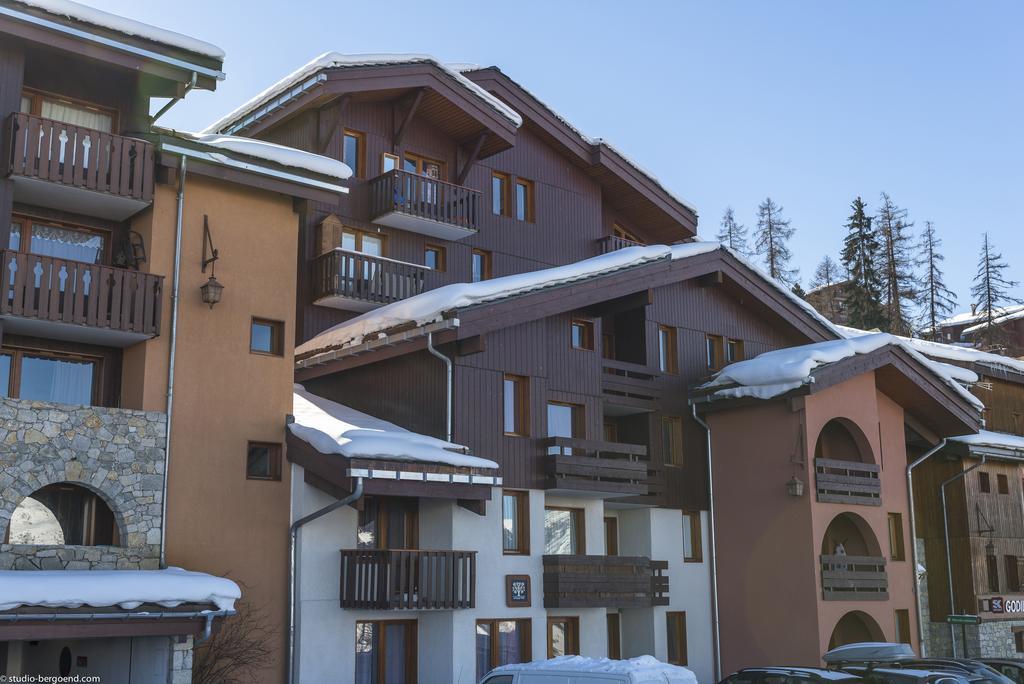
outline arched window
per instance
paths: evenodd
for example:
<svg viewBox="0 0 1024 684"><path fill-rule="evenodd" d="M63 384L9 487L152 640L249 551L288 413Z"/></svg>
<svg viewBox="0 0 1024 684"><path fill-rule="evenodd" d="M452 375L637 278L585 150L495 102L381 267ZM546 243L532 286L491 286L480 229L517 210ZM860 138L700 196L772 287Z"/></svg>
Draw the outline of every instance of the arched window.
<svg viewBox="0 0 1024 684"><path fill-rule="evenodd" d="M836 625L832 633L829 644L829 650L852 643L871 642L882 642L886 640L881 629L875 620L869 615L861 611L852 611L843 615Z"/></svg>
<svg viewBox="0 0 1024 684"><path fill-rule="evenodd" d="M846 418L834 418L826 423L819 434L815 448L815 459L822 459L868 463L875 462L869 442L856 424Z"/></svg>
<svg viewBox="0 0 1024 684"><path fill-rule="evenodd" d="M79 485L64 482L45 486L24 499L15 510L8 528L7 540L14 544L53 545L120 545L120 533L115 516L105 501L95 493Z"/></svg>
<svg viewBox="0 0 1024 684"><path fill-rule="evenodd" d="M853 556L869 556L878 557L883 555L875 534L868 523L858 515L851 513L841 513L831 520L822 539L821 550L821 555L832 555L836 553L837 547L841 546L846 555Z"/></svg>

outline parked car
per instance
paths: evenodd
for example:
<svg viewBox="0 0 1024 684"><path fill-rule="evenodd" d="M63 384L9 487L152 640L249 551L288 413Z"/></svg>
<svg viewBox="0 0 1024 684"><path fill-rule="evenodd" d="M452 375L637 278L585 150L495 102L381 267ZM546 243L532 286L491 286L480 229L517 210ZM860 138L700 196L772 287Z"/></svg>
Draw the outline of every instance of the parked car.
<svg viewBox="0 0 1024 684"><path fill-rule="evenodd" d="M579 656L562 656L555 658L527 663L505 665L494 669L481 680L480 684L567 684L571 680L575 684L675 684L697 684L696 676L689 669L661 662L650 656L643 656L626 660L613 660L605 658L590 658Z"/></svg>
<svg viewBox="0 0 1024 684"><path fill-rule="evenodd" d="M830 667L858 676L874 684L965 684L984 679L972 673L964 666L953 663L926 665L916 655L909 645L879 642L865 642L841 646L824 653L823 659Z"/></svg>
<svg viewBox="0 0 1024 684"><path fill-rule="evenodd" d="M965 677L962 673L953 671L941 671L903 667L890 667L870 665L857 665L855 666L846 666L843 671L857 676L863 681L869 684L969 684L974 681Z"/></svg>
<svg viewBox="0 0 1024 684"><path fill-rule="evenodd" d="M824 684L828 683L859 684L865 681L860 677L843 671L802 667L759 667L757 668L745 668L724 679L720 684Z"/></svg>
<svg viewBox="0 0 1024 684"><path fill-rule="evenodd" d="M914 659L901 662L906 667L911 667L921 669L937 669L947 671L961 671L970 674L970 681L979 681L990 682L994 684L1015 684L1014 680L999 671L980 661L967 659L951 659L928 658L924 659Z"/></svg>
<svg viewBox="0 0 1024 684"><path fill-rule="evenodd" d="M1024 684L1024 660L1007 658L1001 659L984 658L979 661L994 669L1018 684Z"/></svg>

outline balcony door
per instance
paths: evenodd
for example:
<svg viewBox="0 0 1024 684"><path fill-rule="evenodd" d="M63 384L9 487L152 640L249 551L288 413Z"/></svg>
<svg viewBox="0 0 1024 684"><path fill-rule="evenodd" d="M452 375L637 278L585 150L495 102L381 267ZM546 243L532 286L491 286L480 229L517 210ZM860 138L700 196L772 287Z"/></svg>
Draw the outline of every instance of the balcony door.
<svg viewBox="0 0 1024 684"><path fill-rule="evenodd" d="M360 511L357 538L358 548L374 549L409 550L418 548L418 499L403 497L376 497L368 496L363 499L363 510Z"/></svg>
<svg viewBox="0 0 1024 684"><path fill-rule="evenodd" d="M423 205L436 205L440 198L440 190L437 181L444 181L447 177L447 171L445 162L416 154L407 152L403 160L403 170L423 178L406 178L405 196L410 199ZM420 211L426 211L426 206L423 206Z"/></svg>
<svg viewBox="0 0 1024 684"><path fill-rule="evenodd" d="M406 152L403 162L403 170L430 178L434 180L444 181L447 177L446 168L446 162L413 153Z"/></svg>
<svg viewBox="0 0 1024 684"><path fill-rule="evenodd" d="M414 684L417 680L416 668L417 658L417 622L413 620L376 620L356 622L355 664L355 684Z"/></svg>
<svg viewBox="0 0 1024 684"><path fill-rule="evenodd" d="M558 402L547 402L547 436L581 439L584 435L585 428L584 413L584 407L580 405ZM572 449L568 447L550 446L548 454L564 454L568 455L572 453Z"/></svg>
<svg viewBox="0 0 1024 684"><path fill-rule="evenodd" d="M360 278L368 281L375 280L380 277L380 266L371 259L360 258L356 253L373 257L384 257L384 236L380 235L346 228L342 232L339 246L348 252L343 261L342 273L349 279Z"/></svg>

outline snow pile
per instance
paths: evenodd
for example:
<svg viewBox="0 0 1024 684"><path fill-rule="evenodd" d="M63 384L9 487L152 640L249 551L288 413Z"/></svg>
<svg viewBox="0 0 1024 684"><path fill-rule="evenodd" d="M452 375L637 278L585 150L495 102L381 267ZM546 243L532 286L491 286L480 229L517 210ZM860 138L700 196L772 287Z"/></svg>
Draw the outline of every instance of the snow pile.
<svg viewBox="0 0 1024 684"><path fill-rule="evenodd" d="M255 158L281 165L342 180L352 177L352 169L341 161L289 147L255 139L215 134L192 133L175 131L171 133L204 145Z"/></svg>
<svg viewBox="0 0 1024 684"><path fill-rule="evenodd" d="M396 425L307 392L302 385L294 385L293 414L296 421L288 426L293 435L306 442L323 454L337 454L345 457L433 463L464 467L498 469L498 464L493 461L468 455L466 447L406 430Z"/></svg>
<svg viewBox="0 0 1024 684"><path fill-rule="evenodd" d="M81 571L65 570L43 571L0 571L0 611L8 611L24 606L34 606L55 608L104 607L118 606L129 611L147 602L170 608L186 603L215 604L219 610L233 610L234 602L241 597L241 591L235 582L222 577L170 567L162 570L105 570Z"/></svg>
<svg viewBox="0 0 1024 684"><path fill-rule="evenodd" d="M75 21L92 25L101 28L163 44L219 60L223 60L226 56L222 49L214 45L188 36L123 17L68 0L13 0L19 4Z"/></svg>
<svg viewBox="0 0 1024 684"><path fill-rule="evenodd" d="M993 325L1000 325L1017 320L1024 319L1024 306L1017 306L1013 307L1008 307L999 314L994 317L991 323ZM963 330L963 334L970 334L984 329L989 323L983 322L967 328Z"/></svg>
<svg viewBox="0 0 1024 684"><path fill-rule="evenodd" d="M966 444L970 446L975 446L990 447L1024 452L1024 436L985 430L981 430L978 434L972 434L950 438L950 441L954 441Z"/></svg>
<svg viewBox="0 0 1024 684"><path fill-rule="evenodd" d="M566 265L471 283L457 283L445 286L390 304L348 320L321 333L296 348L297 356L349 345L359 344L369 335L410 322L421 325L441 320L444 312L497 300L616 271L672 256L674 248L658 245L630 247ZM681 249L711 251L719 247L718 243L692 243L676 246Z"/></svg>
<svg viewBox="0 0 1024 684"><path fill-rule="evenodd" d="M208 126L203 133L216 133L250 113L268 101L287 91L322 70L349 67L381 66L409 64L431 64L441 69L461 86L467 90L517 127L522 125L522 117L505 103L464 76L460 72L449 67L429 55L423 54L360 54L348 55L337 52L325 52L278 81L233 111Z"/></svg>
<svg viewBox="0 0 1024 684"><path fill-rule="evenodd" d="M962 312L943 320L938 323L938 328L974 323L985 319L985 312L979 312ZM1024 312L1024 305L1014 305L1006 307L995 307L992 312L998 317Z"/></svg>
<svg viewBox="0 0 1024 684"><path fill-rule="evenodd" d="M498 673L526 672L567 673L577 672L626 675L630 684L654 683L669 684L697 684L697 680L693 672L686 668L661 662L649 655L632 658L628 660L614 660L606 658L593 658L575 655L535 661L529 663L513 664L501 666L492 671Z"/></svg>
<svg viewBox="0 0 1024 684"><path fill-rule="evenodd" d="M812 372L822 365L835 363L858 354L868 354L888 345L898 346L915 358L979 411L984 408L983 404L960 384L958 378L967 377L962 370L930 361L897 337L884 333L874 333L852 338L829 341L770 351L751 359L730 364L700 388L713 392L713 396L725 398L748 397L763 399L773 398L812 382Z"/></svg>

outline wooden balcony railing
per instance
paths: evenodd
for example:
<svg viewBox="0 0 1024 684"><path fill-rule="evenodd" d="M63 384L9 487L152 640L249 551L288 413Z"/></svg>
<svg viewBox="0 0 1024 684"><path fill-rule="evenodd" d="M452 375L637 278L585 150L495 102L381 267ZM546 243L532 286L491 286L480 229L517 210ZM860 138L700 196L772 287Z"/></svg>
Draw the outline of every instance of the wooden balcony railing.
<svg viewBox="0 0 1024 684"><path fill-rule="evenodd" d="M360 549L341 551L341 607L361 609L458 609L475 607L476 551L386 550Z"/></svg>
<svg viewBox="0 0 1024 684"><path fill-rule="evenodd" d="M834 555L824 555L820 556L823 596L823 600L888 600L888 585L885 567L886 561L881 557Z"/></svg>
<svg viewBox="0 0 1024 684"><path fill-rule="evenodd" d="M479 214L483 206L482 192L418 174L399 170L393 170L370 180L370 220L395 212L410 217L454 226L470 231L477 231Z"/></svg>
<svg viewBox="0 0 1024 684"><path fill-rule="evenodd" d="M637 242L629 239L616 236L606 236L598 240L600 253L603 254L634 246L644 246L643 243Z"/></svg>
<svg viewBox="0 0 1024 684"><path fill-rule="evenodd" d="M605 397L615 403L632 405L638 408L653 410L662 393L656 381L662 376L661 372L643 365L603 358L602 390Z"/></svg>
<svg viewBox="0 0 1024 684"><path fill-rule="evenodd" d="M855 504L877 506L881 505L880 494L879 465L850 461L823 459L814 459L815 470L817 501L827 503Z"/></svg>
<svg viewBox="0 0 1024 684"><path fill-rule="evenodd" d="M98 131L23 113L12 113L6 122L4 136L7 146L3 153L4 176L9 174L40 179L148 202L153 199L154 153L152 144L145 141Z"/></svg>
<svg viewBox="0 0 1024 684"><path fill-rule="evenodd" d="M648 494L647 481L649 474L646 446L562 437L549 437L538 440L547 457L547 474L546 489L564 489L602 493L623 496L638 496Z"/></svg>
<svg viewBox="0 0 1024 684"><path fill-rule="evenodd" d="M312 275L313 301L334 297L366 303L383 305L423 293L427 267L337 248L317 257L313 262Z"/></svg>
<svg viewBox="0 0 1024 684"><path fill-rule="evenodd" d="M668 566L667 561L655 561L645 557L578 555L544 555L543 560L544 608L569 608L592 607L623 608L661 606L668 605L669 578L666 573Z"/></svg>
<svg viewBox="0 0 1024 684"><path fill-rule="evenodd" d="M155 336L160 333L163 276L130 270L2 249L0 253L0 284L5 288L0 296L0 314Z"/></svg>

